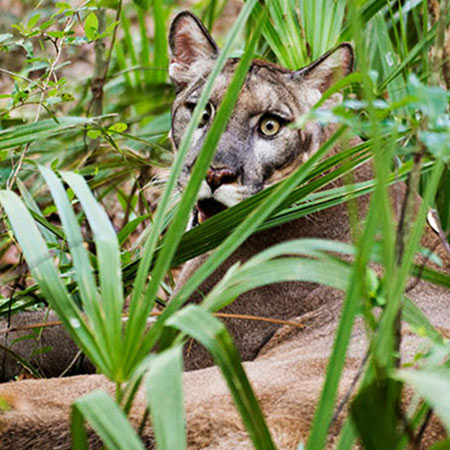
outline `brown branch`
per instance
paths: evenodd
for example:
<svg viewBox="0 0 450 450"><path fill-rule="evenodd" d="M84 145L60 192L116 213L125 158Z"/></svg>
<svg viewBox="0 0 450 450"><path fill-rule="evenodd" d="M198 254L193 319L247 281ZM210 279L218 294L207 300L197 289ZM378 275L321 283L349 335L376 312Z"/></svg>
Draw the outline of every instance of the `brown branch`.
<svg viewBox="0 0 450 450"><path fill-rule="evenodd" d="M361 362L357 372L354 377L349 387L345 393L341 401L337 407L335 411L330 424L334 424L337 419L345 406L349 401L354 390L358 382L364 371L364 368L368 360L369 356L369 351L366 352Z"/></svg>
<svg viewBox="0 0 450 450"><path fill-rule="evenodd" d="M304 324L286 320L271 318L256 316L240 314L217 313L213 313L214 317L223 318L267 322L275 324L284 325L293 327L301 329L306 328ZM52 327L62 325L62 321L58 320L54 321L50 321L18 326L8 327L0 329L0 335L13 332L30 330L38 328ZM154 317L160 316L163 312L155 311L149 314ZM124 320L128 318L128 316L123 316Z"/></svg>
<svg viewBox="0 0 450 450"><path fill-rule="evenodd" d="M91 84L92 97L87 110L87 114L89 114L92 108L92 114L95 116L100 116L103 112L103 91L107 76L114 46L118 27L116 26L114 29L110 47L108 51L108 55L105 59L105 44L103 38L96 40L94 46L95 59L94 72ZM99 35L105 31L106 23L106 15L105 8L100 8L97 10L98 28ZM122 6L122 0L120 0L116 13L115 22L119 22Z"/></svg>
<svg viewBox="0 0 450 450"><path fill-rule="evenodd" d="M105 45L103 37L95 40L94 47L95 60L93 77L91 83L91 94L92 96L90 104L88 106L88 115L92 109L93 116L101 116L103 112L103 97L104 75L106 69L107 71L106 63L107 61L105 57ZM106 13L105 8L99 7L96 14L98 21L98 33L100 34L104 32L106 25ZM91 141L95 142L96 140Z"/></svg>

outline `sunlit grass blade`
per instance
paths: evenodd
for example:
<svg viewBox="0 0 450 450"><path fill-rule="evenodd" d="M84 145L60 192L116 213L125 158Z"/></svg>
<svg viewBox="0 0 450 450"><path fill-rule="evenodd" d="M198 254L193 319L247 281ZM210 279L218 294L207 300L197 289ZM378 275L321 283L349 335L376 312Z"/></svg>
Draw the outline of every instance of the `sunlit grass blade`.
<svg viewBox="0 0 450 450"><path fill-rule="evenodd" d="M225 327L221 322L199 306L190 305L171 317L168 321L168 325L176 328L195 339L209 351L220 368L227 382L234 400L255 448L260 449L275 449L274 445L262 413L242 365L237 351Z"/></svg>
<svg viewBox="0 0 450 450"><path fill-rule="evenodd" d="M186 428L182 390L182 346L175 346L157 355L151 359L150 369L145 382L148 402L150 407L153 428L155 435L156 441L160 450L182 450L186 449Z"/></svg>
<svg viewBox="0 0 450 450"><path fill-rule="evenodd" d="M381 10L386 7L386 0L367 0L361 8L360 15L361 16L360 21L361 25L365 25L369 22L371 18ZM344 40L352 39L352 25L350 19L346 24L341 33L341 39Z"/></svg>
<svg viewBox="0 0 450 450"><path fill-rule="evenodd" d="M443 343L443 336L439 332L432 324L426 315L422 312L423 311L414 304L408 297L405 297L402 307L402 317L416 332L429 338L436 343L441 344Z"/></svg>
<svg viewBox="0 0 450 450"><path fill-rule="evenodd" d="M221 280L206 297L201 306L211 311L220 310L242 293L261 286L284 281L301 281L318 283L345 291L348 286L348 281L351 270L351 266L326 252L353 254L354 250L351 245L329 240L315 239L298 239L279 244L259 253L243 264L233 266Z"/></svg>
<svg viewBox="0 0 450 450"><path fill-rule="evenodd" d="M0 131L0 150L6 149L33 142L39 139L45 139L52 136L66 132L68 128L94 123L93 118L71 117L63 117L58 118L58 122L52 119L43 120L35 123L15 126Z"/></svg>
<svg viewBox="0 0 450 450"><path fill-rule="evenodd" d="M275 260L264 262L260 262L257 266L248 268L246 267L238 268L230 279L225 283L219 283L208 295L201 305L211 311L217 311L223 308L233 301L238 296L252 289L262 286L275 283L291 281L300 281L318 283L345 291L348 286L348 279L352 269L344 263L330 258L322 258L318 260L312 260L300 258L289 257L281 258Z"/></svg>
<svg viewBox="0 0 450 450"><path fill-rule="evenodd" d="M166 14L162 0L154 0L153 3L154 31L154 36L153 63L155 70L153 74L153 82L158 83L162 83L166 80L167 74L163 69L167 69L169 58L168 59L167 31L165 26Z"/></svg>
<svg viewBox="0 0 450 450"><path fill-rule="evenodd" d="M376 193L371 201L365 227L358 241L356 259L353 265L353 272L350 278L349 285L343 305L331 355L328 363L325 380L318 405L316 409L310 433L306 447L309 450L323 448L332 416L339 382L345 362L346 353L364 285L364 276L373 242L376 229L376 210L373 206L377 202Z"/></svg>
<svg viewBox="0 0 450 450"><path fill-rule="evenodd" d="M95 391L77 400L72 407L71 425L72 433L72 448L75 450L88 450L88 445L84 423L88 422L100 437L107 448L117 450L144 450L144 446L140 440L137 434L128 421L124 413L111 397L105 391Z"/></svg>
<svg viewBox="0 0 450 450"><path fill-rule="evenodd" d="M121 19L121 27L124 33L124 37L122 41L117 44L119 45L123 42L125 50L123 53L126 53L129 57L131 61L131 66L139 66L139 64L135 49L135 46L133 42L132 33L129 20L126 14L122 10ZM139 70L134 70L134 87L141 88L141 74Z"/></svg>
<svg viewBox="0 0 450 450"><path fill-rule="evenodd" d="M290 67L293 65L290 59L290 54L289 56L288 49L283 44L282 39L280 35L277 31L275 27L271 22L267 20L264 25L263 30L263 34L265 39L276 56L278 61L285 67ZM264 6L263 6L258 3L255 6L253 13L253 19L259 16L263 10Z"/></svg>
<svg viewBox="0 0 450 450"><path fill-rule="evenodd" d="M432 198L434 198L438 184L440 178L444 168L442 162L436 162L426 187L422 201L415 216L415 220L411 232L408 237L408 244L404 249L400 266L397 271L395 283L392 288L387 306L381 318L375 341L375 346L374 351L376 360L389 366L389 362L393 356L391 351L394 337L393 329L395 320L397 313L401 306L402 295L413 263L413 259L418 249L425 224L427 212Z"/></svg>
<svg viewBox="0 0 450 450"><path fill-rule="evenodd" d="M17 186L19 189L22 199L27 207L36 214L43 217L43 215L37 204L33 198L33 197L23 182L19 178L16 181ZM46 241L50 243L57 244L57 239L55 235L43 226L40 227L42 234Z"/></svg>
<svg viewBox="0 0 450 450"><path fill-rule="evenodd" d="M74 340L100 369L106 373L109 368L98 348L92 333L85 323L78 309L68 293L58 273L45 243L33 219L21 200L16 194L10 191L0 191L0 200L11 224L15 235L21 247L30 270L45 297L55 311Z"/></svg>
<svg viewBox="0 0 450 450"><path fill-rule="evenodd" d="M373 18L372 25L372 31L373 35L377 39L371 39L370 42L373 48L373 51L378 58L373 57L371 58L373 70L377 70L380 79L383 79L385 74L387 74L395 64L397 64L398 56L395 51L389 36L389 31L385 19L381 13L379 13ZM394 102L400 102L407 95L405 79L399 76L400 77L394 77L390 83L386 86L390 99ZM397 113L405 113L401 110Z"/></svg>
<svg viewBox="0 0 450 450"><path fill-rule="evenodd" d="M305 35L305 39L308 44L311 60L314 60L331 48L335 46L340 34L344 17L344 10L346 2L341 0L336 1L322 0L318 1L310 0L298 0L300 12L300 16Z"/></svg>
<svg viewBox="0 0 450 450"><path fill-rule="evenodd" d="M380 82L377 87L378 92L382 93L387 86L398 76L402 73L402 71L412 63L424 50L429 48L435 38L436 34L436 25L429 30L428 34L423 37L408 53L408 54L402 62L394 67L386 76L385 79Z"/></svg>
<svg viewBox="0 0 450 450"><path fill-rule="evenodd" d="M57 177L54 172L47 168L39 165L39 169L47 184L51 192L61 220L66 235L73 261L74 275L80 294L83 307L92 326L95 331L96 340L100 343L99 348L103 350L107 349L107 344L105 326L105 322L102 316L94 273L90 263L88 252L83 245L83 239L78 222L61 181ZM105 353L105 359L109 359L107 355Z"/></svg>
<svg viewBox="0 0 450 450"><path fill-rule="evenodd" d="M124 300L121 273L121 263L117 236L111 223L104 209L97 201L90 190L85 180L79 175L69 172L60 173L65 182L70 186L77 196L83 208L93 234L96 246L101 294L103 305L105 328L107 335L108 352L113 362L113 367L117 370L122 355L120 350L122 345L121 334L122 326L121 317ZM120 377L120 371L114 375Z"/></svg>

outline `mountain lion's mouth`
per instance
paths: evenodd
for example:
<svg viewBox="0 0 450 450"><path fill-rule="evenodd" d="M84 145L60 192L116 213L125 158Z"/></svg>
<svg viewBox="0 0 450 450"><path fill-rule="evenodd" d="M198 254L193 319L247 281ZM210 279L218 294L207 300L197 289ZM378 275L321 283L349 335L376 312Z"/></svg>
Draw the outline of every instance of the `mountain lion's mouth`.
<svg viewBox="0 0 450 450"><path fill-rule="evenodd" d="M194 225L204 222L204 221L227 208L225 205L219 202L212 198L203 199L198 201L196 205L196 211L194 219Z"/></svg>

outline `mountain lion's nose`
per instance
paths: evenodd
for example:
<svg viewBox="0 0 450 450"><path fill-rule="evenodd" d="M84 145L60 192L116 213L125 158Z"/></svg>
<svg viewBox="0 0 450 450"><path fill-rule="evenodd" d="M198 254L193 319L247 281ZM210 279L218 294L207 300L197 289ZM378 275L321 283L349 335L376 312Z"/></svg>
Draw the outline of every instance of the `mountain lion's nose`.
<svg viewBox="0 0 450 450"><path fill-rule="evenodd" d="M235 181L237 177L237 173L232 170L223 168L219 169L211 168L207 171L206 180L208 184L213 192L219 187L224 184L229 184Z"/></svg>

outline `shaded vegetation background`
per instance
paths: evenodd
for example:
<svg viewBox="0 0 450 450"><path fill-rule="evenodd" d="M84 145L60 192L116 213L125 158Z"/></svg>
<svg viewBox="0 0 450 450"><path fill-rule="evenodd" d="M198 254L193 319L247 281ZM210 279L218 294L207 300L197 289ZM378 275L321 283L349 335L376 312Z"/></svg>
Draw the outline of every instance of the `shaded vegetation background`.
<svg viewBox="0 0 450 450"><path fill-rule="evenodd" d="M153 370L146 380L156 435L160 448L183 448L185 437L181 395L178 399L177 420L158 395L181 381L180 344L201 316L207 327L194 337L207 346L206 335L214 329L215 343L210 349L220 367L231 366L241 380L246 380L225 330L206 311L193 307L175 312L208 271L204 270L179 296L151 333L145 334L145 320L156 302L163 304L174 288L170 268L228 239L210 264L217 265L240 243L239 230L252 231L259 227L268 227L377 189L373 211L387 211L385 223L380 225L372 215L355 244L356 264L350 280L346 298L370 300L372 306L390 305L378 320L367 311L367 322L374 321L372 367L377 375L395 370L393 328L429 206L436 210L441 236L448 241L450 225L450 127L448 108L450 77L449 1L340 1L276 0L258 3L214 0L188 4L162 0L106 0L70 2L24 1L3 2L0 23L0 183L7 219L3 215L0 245L1 314L6 317L21 309L42 307L48 300L76 341L101 371L118 384L118 399L125 399L148 366ZM198 169L182 202L173 197L168 170L175 159L168 137L173 89L168 78L167 26L174 13L186 6L199 15L224 47L224 56L242 56L242 75L251 56L260 56L297 70L343 40L352 40L356 47L359 72L340 85L347 89L348 100L333 112L314 111L316 119L338 122L364 137L367 144L317 168L318 158L293 177L285 194L276 188L217 216L180 239L197 189L207 166ZM419 429L430 405L439 410L450 428L450 415L443 405L449 400L448 342L422 317L414 316L421 333L427 330L443 365L432 358L430 372L388 378L411 382L428 401L411 414L412 427ZM88 418L106 443L110 432L129 436L122 448L141 448L137 436L120 417L119 408L101 395L79 405L74 417L78 448L83 448L82 416ZM361 160L373 156L380 182L315 196L304 184L314 176L314 170L336 167L331 176L345 176L356 163L344 158L358 154ZM409 226L398 233L386 208L384 194L391 177L404 178L425 197L424 209L406 218ZM271 448L271 440L249 385L234 386L231 379L227 380L256 447ZM364 279L374 234L381 229L385 240L382 261L389 276L369 286L350 281ZM165 341L169 350L150 360L146 357L164 329L166 319L180 334ZM103 402L117 414L117 430L109 430L96 410L87 406ZM327 432L328 420L316 420L308 448L321 448ZM231 299L225 288L206 301L211 312ZM130 324L122 335L120 317L126 297L131 298ZM238 74L222 116L225 124L239 88ZM221 133L219 123L203 153L207 162ZM328 417L333 411L333 395L321 402L318 417ZM400 258L386 242L402 239L406 246ZM430 280L449 287L448 276L424 271ZM347 426L341 442L350 445L358 431ZM447 389L447 396L430 395L436 380ZM339 368L331 363L327 383L339 380ZM254 206L260 206L259 215L245 219ZM111 319L105 327L101 325L102 314ZM396 449L407 445L399 436ZM345 355L345 342L335 353ZM131 402L118 402L126 412ZM144 336L140 346L133 346L139 336ZM382 399L385 385L375 393ZM203 107L199 100L197 122ZM389 440L398 434L390 428ZM365 443L371 440L358 430ZM152 266L152 280L146 279ZM329 242L324 250L334 250ZM21 203L10 191L18 193ZM237 235L229 235L238 226Z"/></svg>

